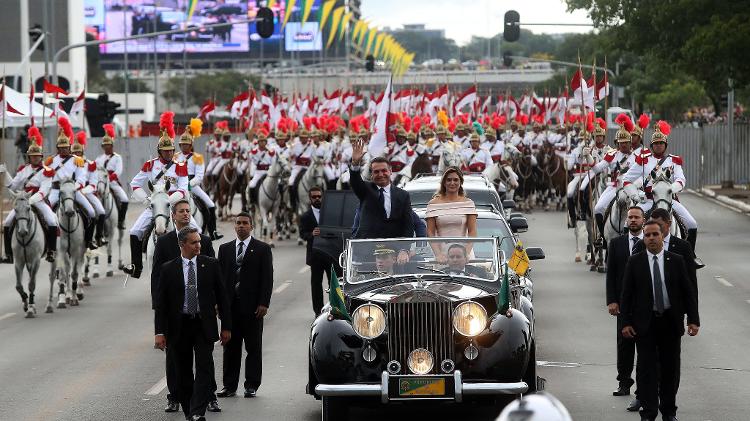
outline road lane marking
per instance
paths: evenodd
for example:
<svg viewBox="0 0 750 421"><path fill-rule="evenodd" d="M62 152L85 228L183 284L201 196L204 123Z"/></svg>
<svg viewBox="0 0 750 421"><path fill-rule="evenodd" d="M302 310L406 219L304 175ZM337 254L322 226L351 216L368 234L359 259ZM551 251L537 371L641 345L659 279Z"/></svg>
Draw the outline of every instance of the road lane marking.
<svg viewBox="0 0 750 421"><path fill-rule="evenodd" d="M291 285L292 281L293 280L285 280L283 284L276 288L273 292L273 294L277 294L282 292Z"/></svg>
<svg viewBox="0 0 750 421"><path fill-rule="evenodd" d="M0 321L11 317L16 315L16 313L7 313L1 316L0 317Z"/></svg>
<svg viewBox="0 0 750 421"><path fill-rule="evenodd" d="M298 274L302 274L308 271L309 271L309 266L305 266L301 268L298 272Z"/></svg>
<svg viewBox="0 0 750 421"><path fill-rule="evenodd" d="M537 361L537 366L546 367L572 368L579 367L582 365L580 363L570 362L564 362L544 361Z"/></svg>
<svg viewBox="0 0 750 421"><path fill-rule="evenodd" d="M733 284L732 284L723 277L719 276L715 276L715 279L720 283L725 286L729 287L733 287Z"/></svg>
<svg viewBox="0 0 750 421"><path fill-rule="evenodd" d="M144 393L147 395L152 396L159 395L167 386L167 381L166 376L161 379L153 386L148 390Z"/></svg>

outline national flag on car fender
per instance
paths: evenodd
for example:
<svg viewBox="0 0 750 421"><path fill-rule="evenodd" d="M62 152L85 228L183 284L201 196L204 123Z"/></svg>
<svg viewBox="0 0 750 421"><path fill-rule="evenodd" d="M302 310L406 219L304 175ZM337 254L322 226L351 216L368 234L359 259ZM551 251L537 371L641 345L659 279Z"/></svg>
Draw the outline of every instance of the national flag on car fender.
<svg viewBox="0 0 750 421"><path fill-rule="evenodd" d="M508 262L505 263L503 281L499 292L497 298L497 309L498 314L503 314L507 313L510 307L510 287L509 289Z"/></svg>
<svg viewBox="0 0 750 421"><path fill-rule="evenodd" d="M331 306L331 312L335 315L346 319L352 322L352 320L346 308L343 292L338 280L334 266L332 265L329 281L329 302Z"/></svg>
<svg viewBox="0 0 750 421"><path fill-rule="evenodd" d="M521 276L525 275L529 268L529 259L524 249L521 241L519 240L515 246L515 249L511 257L508 262L508 266L517 274Z"/></svg>

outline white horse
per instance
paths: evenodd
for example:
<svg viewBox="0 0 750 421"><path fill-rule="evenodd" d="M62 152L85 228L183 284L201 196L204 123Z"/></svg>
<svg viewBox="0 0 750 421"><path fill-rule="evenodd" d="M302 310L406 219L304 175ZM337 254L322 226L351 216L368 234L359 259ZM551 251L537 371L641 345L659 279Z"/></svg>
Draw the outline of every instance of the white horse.
<svg viewBox="0 0 750 421"><path fill-rule="evenodd" d="M441 154L441 157L438 166L438 175L442 175L448 167L452 167L461 168L463 164L463 159L460 153L460 149L456 148L452 148L446 145Z"/></svg>
<svg viewBox="0 0 750 421"><path fill-rule="evenodd" d="M77 306L84 297L83 285L78 283L79 270L83 264L86 247L84 239L84 220L77 210L75 201L76 191L76 183L70 179L60 182L60 189L57 215L59 223L60 233L58 244L57 264L58 270L58 282L59 286L57 308L66 308L67 304Z"/></svg>
<svg viewBox="0 0 750 421"><path fill-rule="evenodd" d="M256 236L268 242L271 247L274 247L273 240L276 236L277 232L277 227L281 227L280 239L285 238L282 236L289 235L286 231L287 225L279 213L283 200L281 186L285 182L282 178L289 163L285 155L281 154L275 154L272 162L262 182L256 187L258 190L257 194L258 200L255 216L255 224Z"/></svg>
<svg viewBox="0 0 750 421"><path fill-rule="evenodd" d="M115 202L115 199L110 187L110 182L107 171L103 169L98 169L97 195L99 196L105 210L105 221L103 234L107 241L107 263L105 276L110 277L114 275L114 268L112 263L115 232L117 232L118 262L118 268L121 268L123 264L122 257L122 243L124 235L124 230L117 228L117 224L119 212ZM100 253L95 252L93 253L86 253L86 261L83 280L84 284L88 285L90 267L93 266L93 271L91 277L96 278L100 277ZM92 255L94 260L93 265L91 263Z"/></svg>
<svg viewBox="0 0 750 421"><path fill-rule="evenodd" d="M499 182L504 186L506 194L504 198L512 199L514 196L515 188L519 185L511 175L512 168L507 164L502 164L498 161L484 171L484 175L493 183L499 186Z"/></svg>
<svg viewBox="0 0 750 421"><path fill-rule="evenodd" d="M672 223L670 227L670 234L679 238L683 238L682 232L680 228L679 220L675 216L672 205L673 201L673 193L671 187L671 178L672 174L670 168L665 168L658 171L655 169L651 172L653 203L651 209L656 208L667 210L672 218Z"/></svg>
<svg viewBox="0 0 750 421"><path fill-rule="evenodd" d="M159 185L155 186L149 200L152 213L152 221L153 227L147 245L147 267L152 267L153 263L153 258L156 242L159 237L174 229L171 219L171 215L169 197L169 182L165 185Z"/></svg>
<svg viewBox="0 0 750 421"><path fill-rule="evenodd" d="M26 318L35 318L36 312L34 294L36 283L36 276L40 267L45 244L44 231L38 217L33 211L28 199L31 193L16 193L9 191L14 198L15 225L12 235L12 248L16 278L16 289L21 297ZM54 265L50 277L50 290L46 309L47 313L53 313L52 298L53 300ZM22 282L24 269L29 273L28 294L24 291Z"/></svg>
<svg viewBox="0 0 750 421"><path fill-rule="evenodd" d="M296 211L296 220L298 221L303 214L308 211L310 207L309 196L309 189L314 186L317 186L324 190L326 189L326 182L323 169L325 164L322 158L316 156L312 161L297 185L297 191L298 205ZM304 244L304 242L300 236L298 239L298 245Z"/></svg>

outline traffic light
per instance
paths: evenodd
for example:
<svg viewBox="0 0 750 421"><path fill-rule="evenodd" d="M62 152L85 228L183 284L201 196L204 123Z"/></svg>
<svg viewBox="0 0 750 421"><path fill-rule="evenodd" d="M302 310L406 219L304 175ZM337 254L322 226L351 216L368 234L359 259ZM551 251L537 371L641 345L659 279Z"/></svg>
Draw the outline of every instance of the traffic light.
<svg viewBox="0 0 750 421"><path fill-rule="evenodd" d="M110 101L107 94L101 94L97 99L87 98L85 100L86 117L88 121L90 133L92 137L102 137L104 133L102 126L104 124L111 123L115 115L120 112L119 108L121 104L116 102Z"/></svg>
<svg viewBox="0 0 750 421"><path fill-rule="evenodd" d="M510 10L505 13L504 18L504 26L503 37L505 41L510 42L514 42L518 40L520 36L520 16L518 12L513 10Z"/></svg>
<svg viewBox="0 0 750 421"><path fill-rule="evenodd" d="M368 54L366 57L366 62L365 67L367 72L374 72L375 65L374 60L374 58L372 54Z"/></svg>
<svg viewBox="0 0 750 421"><path fill-rule="evenodd" d="M273 12L270 8L266 7L261 7L258 11L256 17L256 30L258 35L262 38L266 39L272 36L274 29L274 16Z"/></svg>
<svg viewBox="0 0 750 421"><path fill-rule="evenodd" d="M31 39L31 44L33 44L37 42L44 32L40 24L34 24L29 30L28 32ZM38 47L38 50L43 51L46 42L43 41Z"/></svg>
<svg viewBox="0 0 750 421"><path fill-rule="evenodd" d="M503 53L503 66L508 68L512 66L512 52L508 51L507 51Z"/></svg>

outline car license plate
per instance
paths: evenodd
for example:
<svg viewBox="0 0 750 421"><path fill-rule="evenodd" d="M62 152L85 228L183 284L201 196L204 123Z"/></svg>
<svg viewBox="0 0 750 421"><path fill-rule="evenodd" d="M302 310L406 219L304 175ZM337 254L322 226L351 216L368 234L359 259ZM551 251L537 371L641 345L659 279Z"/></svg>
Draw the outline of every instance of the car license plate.
<svg viewBox="0 0 750 421"><path fill-rule="evenodd" d="M444 396L446 392L445 378L436 378L428 377L424 378L414 377L409 377L407 378L400 378L398 381L399 396Z"/></svg>

